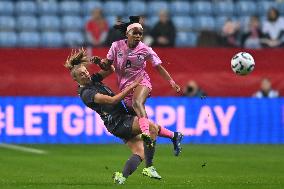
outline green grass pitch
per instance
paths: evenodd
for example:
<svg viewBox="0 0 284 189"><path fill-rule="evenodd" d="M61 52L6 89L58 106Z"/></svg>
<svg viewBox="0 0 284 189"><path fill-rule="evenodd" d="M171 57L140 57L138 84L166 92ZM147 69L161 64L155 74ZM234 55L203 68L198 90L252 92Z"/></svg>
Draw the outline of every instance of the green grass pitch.
<svg viewBox="0 0 284 189"><path fill-rule="evenodd" d="M121 144L114 145L23 145L25 146L39 149L47 151L47 154L34 154L7 149L0 148L0 189L20 189L24 188L33 189L62 189L69 188L84 189L117 188L134 189L138 188L142 189L147 188L163 189L166 188L225 189L279 189L284 188L284 145L278 145L184 145L183 151L180 157L174 157L172 154L172 145L157 145L156 155L154 161L156 167L158 171L163 178L160 181L141 176L141 171L144 165L143 163L134 174L128 178L124 186L115 186L111 177L114 171L121 171L127 158L131 155L127 147Z"/></svg>

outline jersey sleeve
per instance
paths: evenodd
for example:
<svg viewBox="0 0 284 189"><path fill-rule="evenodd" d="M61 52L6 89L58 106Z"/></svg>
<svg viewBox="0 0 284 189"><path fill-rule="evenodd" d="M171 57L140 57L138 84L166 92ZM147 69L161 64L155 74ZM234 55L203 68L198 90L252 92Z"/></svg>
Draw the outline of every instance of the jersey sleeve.
<svg viewBox="0 0 284 189"><path fill-rule="evenodd" d="M81 96L82 100L87 104L94 103L94 96L98 93L97 90L91 89L86 89L82 92Z"/></svg>
<svg viewBox="0 0 284 189"><path fill-rule="evenodd" d="M161 64L162 62L161 60L156 53L156 51L155 53L151 47L148 47L148 54L147 59L151 61L153 67Z"/></svg>
<svg viewBox="0 0 284 189"><path fill-rule="evenodd" d="M116 51L115 48L116 50L116 44L117 43L113 42L107 54L107 59L110 60L114 60Z"/></svg>

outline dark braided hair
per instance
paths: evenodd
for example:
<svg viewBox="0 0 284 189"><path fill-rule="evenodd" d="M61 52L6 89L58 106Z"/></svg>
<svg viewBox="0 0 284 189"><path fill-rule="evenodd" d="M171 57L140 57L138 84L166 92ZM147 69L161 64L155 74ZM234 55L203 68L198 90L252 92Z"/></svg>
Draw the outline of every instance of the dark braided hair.
<svg viewBox="0 0 284 189"><path fill-rule="evenodd" d="M126 33L127 29L127 27L131 24L135 23L139 23L140 17L141 16L130 16L129 19L131 21L127 22L126 23L121 21L120 24L114 26L115 29L119 30L124 34Z"/></svg>

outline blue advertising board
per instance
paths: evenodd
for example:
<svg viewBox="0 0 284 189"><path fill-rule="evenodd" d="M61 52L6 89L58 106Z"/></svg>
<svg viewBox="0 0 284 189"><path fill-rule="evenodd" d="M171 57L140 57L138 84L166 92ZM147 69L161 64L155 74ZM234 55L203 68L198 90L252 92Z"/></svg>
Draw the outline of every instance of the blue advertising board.
<svg viewBox="0 0 284 189"><path fill-rule="evenodd" d="M284 98L272 99L238 98L208 98L204 99L179 97L153 97L147 100L146 110L150 119L162 126L174 131L180 131L185 135L183 143L233 144L284 144ZM59 143L63 144L80 143L86 144L99 143L114 143L121 142L121 140L113 136L106 130L100 117L93 111L85 106L78 97L0 97L0 142L5 143ZM159 137L158 143L169 143L170 139Z"/></svg>

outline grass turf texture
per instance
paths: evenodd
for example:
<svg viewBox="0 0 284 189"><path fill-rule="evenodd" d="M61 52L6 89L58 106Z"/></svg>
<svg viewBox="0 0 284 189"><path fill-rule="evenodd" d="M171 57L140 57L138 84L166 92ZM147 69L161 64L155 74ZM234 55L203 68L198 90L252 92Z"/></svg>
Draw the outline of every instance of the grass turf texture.
<svg viewBox="0 0 284 189"><path fill-rule="evenodd" d="M124 145L119 144L115 145L23 145L47 151L47 154L40 155L0 148L0 189L16 189L20 188L39 189L91 188L95 189L106 188L124 188L128 189L143 188L153 188L157 189L172 188L183 188L212 189L210 188L221 189L225 188L268 189L273 188L278 189L284 187L284 145L185 145L182 153L180 157L174 157L172 153L172 146L168 145L157 145L155 160L155 165L163 180L155 180L142 176L141 173L144 164L141 164L137 171L127 179L126 184L122 186L114 186L111 176L114 171L121 171L127 158L129 157L130 151Z"/></svg>

